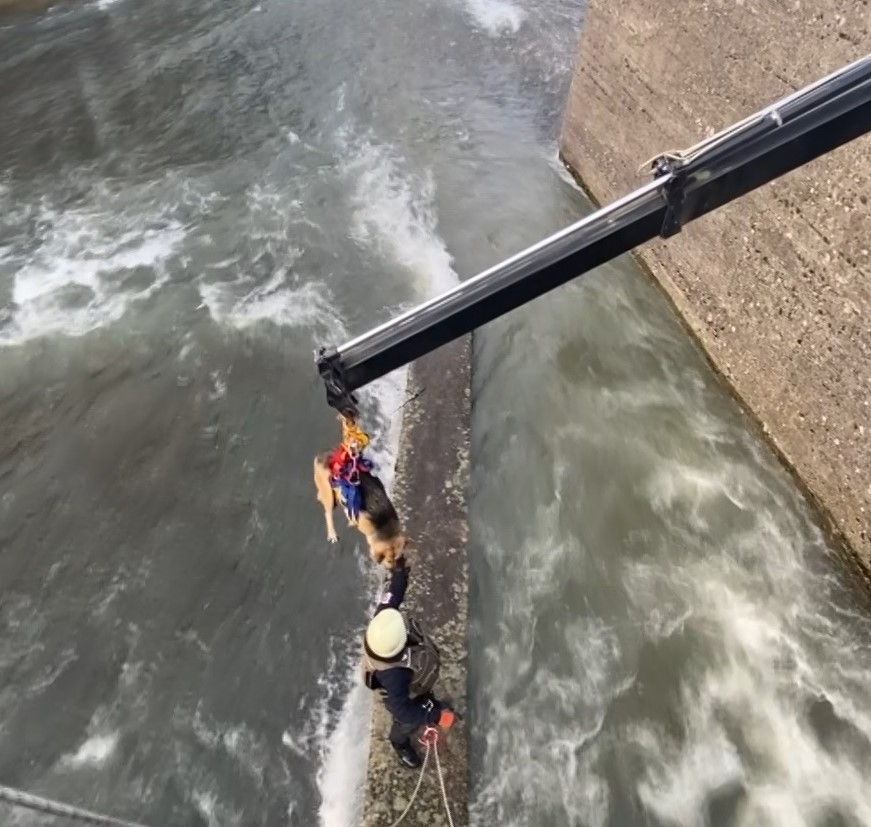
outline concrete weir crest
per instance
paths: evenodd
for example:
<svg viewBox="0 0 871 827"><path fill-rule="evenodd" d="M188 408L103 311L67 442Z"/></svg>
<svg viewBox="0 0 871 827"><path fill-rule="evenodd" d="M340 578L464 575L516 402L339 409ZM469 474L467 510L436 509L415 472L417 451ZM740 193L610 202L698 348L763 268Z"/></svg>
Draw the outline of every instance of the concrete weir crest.
<svg viewBox="0 0 871 827"><path fill-rule="evenodd" d="M467 336L443 347L414 363L409 372L409 402L404 409L393 498L410 541L411 576L403 608L420 617L442 650L442 669L435 696L450 698L458 710L465 710L467 663L468 574L467 553L467 492L469 477L469 431L471 411L471 337ZM364 827L389 827L403 813L420 775L400 765L386 737L391 721L379 698L373 704L371 738L363 819ZM460 719L440 741L439 748L445 783L455 827L467 826L469 788L466 731L467 722ZM432 759L414 805L403 821L403 827L448 825Z"/></svg>

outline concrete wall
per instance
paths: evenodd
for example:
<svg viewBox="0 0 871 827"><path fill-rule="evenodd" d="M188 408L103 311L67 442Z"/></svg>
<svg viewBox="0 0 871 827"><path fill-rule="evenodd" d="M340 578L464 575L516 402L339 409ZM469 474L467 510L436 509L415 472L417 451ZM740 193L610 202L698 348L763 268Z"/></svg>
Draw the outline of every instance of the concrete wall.
<svg viewBox="0 0 871 827"><path fill-rule="evenodd" d="M410 370L408 393L413 400L404 409L394 499L412 545L410 560L412 568L404 607L424 621L442 652L441 678L435 689L436 697L453 699L455 710L465 710L467 646L467 492L469 476L469 450L471 345L467 336L415 362ZM364 819L365 827L386 827L401 815L413 792L420 773L401 766L386 738L391 722L379 698L375 699L373 714ZM458 720L440 744L439 752L455 827L468 824L468 768L465 723ZM413 807L402 823L404 827L448 825L432 759Z"/></svg>
<svg viewBox="0 0 871 827"><path fill-rule="evenodd" d="M864 137L696 222L672 240L651 242L639 252L642 260L748 409L759 419L780 454L792 466L832 527L871 571L871 189L871 142ZM590 0L560 140L562 158L596 200L605 203L651 179L637 174L638 165L661 151L683 148L871 50L871 3L867 0L711 0L689 3L670 0Z"/></svg>

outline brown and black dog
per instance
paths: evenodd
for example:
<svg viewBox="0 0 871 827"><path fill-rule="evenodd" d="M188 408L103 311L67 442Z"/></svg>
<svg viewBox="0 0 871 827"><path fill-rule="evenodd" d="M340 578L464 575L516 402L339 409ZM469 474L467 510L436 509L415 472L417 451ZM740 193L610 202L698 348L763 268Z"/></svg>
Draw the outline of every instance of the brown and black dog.
<svg viewBox="0 0 871 827"><path fill-rule="evenodd" d="M338 542L333 516L334 509L341 504L344 509L350 526L355 526L366 538L372 558L391 570L405 551L406 541L398 515L380 479L370 472L362 472L359 477L359 490L361 497L361 505L358 517L355 521L342 500L339 490L333 488L331 484L330 454L320 454L314 460L314 481L318 500L324 510L328 541L332 543Z"/></svg>

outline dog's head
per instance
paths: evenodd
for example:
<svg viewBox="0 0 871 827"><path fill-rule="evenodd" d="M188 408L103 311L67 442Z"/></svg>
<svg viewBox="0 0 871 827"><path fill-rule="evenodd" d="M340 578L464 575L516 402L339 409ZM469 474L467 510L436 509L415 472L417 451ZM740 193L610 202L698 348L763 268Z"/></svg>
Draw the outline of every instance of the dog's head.
<svg viewBox="0 0 871 827"><path fill-rule="evenodd" d="M397 561L404 555L406 544L406 539L404 535L400 535L388 542L378 542L372 549L372 555L376 562L391 570L395 567Z"/></svg>

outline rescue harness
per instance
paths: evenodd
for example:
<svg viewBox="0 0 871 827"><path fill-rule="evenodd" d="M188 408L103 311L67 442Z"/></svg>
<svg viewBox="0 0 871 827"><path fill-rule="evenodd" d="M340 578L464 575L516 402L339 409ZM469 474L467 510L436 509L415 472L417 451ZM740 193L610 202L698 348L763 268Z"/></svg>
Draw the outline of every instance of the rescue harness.
<svg viewBox="0 0 871 827"><path fill-rule="evenodd" d="M374 471L374 463L362 453L368 445L371 438L347 415L340 415L342 426L342 442L330 454L327 461L330 474L330 484L338 500L342 505L349 520L356 523L363 506L363 500L360 488L361 475Z"/></svg>

